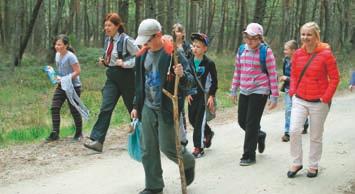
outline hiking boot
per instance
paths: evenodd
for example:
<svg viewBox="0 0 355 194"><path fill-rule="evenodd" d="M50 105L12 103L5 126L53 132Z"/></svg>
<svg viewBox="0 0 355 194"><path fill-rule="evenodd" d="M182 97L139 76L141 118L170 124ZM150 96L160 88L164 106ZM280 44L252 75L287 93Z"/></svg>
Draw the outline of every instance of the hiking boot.
<svg viewBox="0 0 355 194"><path fill-rule="evenodd" d="M256 163L256 160L254 159L242 159L244 158L241 159L239 164L241 165L239 166L249 166Z"/></svg>
<svg viewBox="0 0 355 194"><path fill-rule="evenodd" d="M194 180L195 174L195 167L191 167L193 168L186 169L185 172L186 183L188 187Z"/></svg>
<svg viewBox="0 0 355 194"><path fill-rule="evenodd" d="M88 141L84 143L84 147L85 147L92 150L99 152L102 152L103 148L103 144L98 141L96 141L89 139Z"/></svg>
<svg viewBox="0 0 355 194"><path fill-rule="evenodd" d="M258 142L258 149L259 153L263 153L265 149L265 144L266 134L267 133L263 132L260 131L258 140L257 144Z"/></svg>
<svg viewBox="0 0 355 194"><path fill-rule="evenodd" d="M76 133L73 138L74 141L80 141L84 138L83 137L82 133L77 133L79 134Z"/></svg>
<svg viewBox="0 0 355 194"><path fill-rule="evenodd" d="M59 137L58 132L54 131L53 130L47 138L46 137L46 142L51 142L59 140Z"/></svg>
<svg viewBox="0 0 355 194"><path fill-rule="evenodd" d="M142 191L138 193L140 194L162 194L163 189L149 189L146 188Z"/></svg>
<svg viewBox="0 0 355 194"><path fill-rule="evenodd" d="M201 148L195 147L192 153L193 154L195 158L199 158L203 156L204 155L204 151L203 148Z"/></svg>
<svg viewBox="0 0 355 194"><path fill-rule="evenodd" d="M214 137L214 133L212 130L211 132L208 136L207 134L204 141L205 148L209 148L210 147L212 143L212 138Z"/></svg>
<svg viewBox="0 0 355 194"><path fill-rule="evenodd" d="M290 139L290 137L288 133L285 133L283 137L282 135L282 138L281 138L283 142L288 142Z"/></svg>

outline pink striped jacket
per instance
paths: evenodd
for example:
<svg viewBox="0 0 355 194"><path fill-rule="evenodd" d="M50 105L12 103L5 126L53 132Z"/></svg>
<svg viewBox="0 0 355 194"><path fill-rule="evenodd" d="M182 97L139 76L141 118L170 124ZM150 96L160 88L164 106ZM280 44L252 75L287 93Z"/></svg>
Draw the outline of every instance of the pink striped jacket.
<svg viewBox="0 0 355 194"><path fill-rule="evenodd" d="M231 96L236 96L239 88L241 93L245 95L256 94L262 94L269 95L271 92L271 96L270 100L277 104L277 97L279 96L278 87L277 73L276 68L276 62L271 48L267 49L266 65L268 74L262 72L262 68L260 62L259 55L259 48L255 49L255 50L250 48L246 45L245 49L240 57L237 52L236 58L235 69L232 81L231 92Z"/></svg>

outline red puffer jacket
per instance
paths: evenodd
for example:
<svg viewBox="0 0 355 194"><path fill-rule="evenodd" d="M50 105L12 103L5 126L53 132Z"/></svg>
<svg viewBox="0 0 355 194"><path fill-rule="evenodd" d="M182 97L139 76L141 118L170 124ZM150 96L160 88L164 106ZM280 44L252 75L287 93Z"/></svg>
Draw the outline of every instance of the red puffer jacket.
<svg viewBox="0 0 355 194"><path fill-rule="evenodd" d="M304 47L297 50L294 54L292 58L291 78L289 95L291 96L296 95L303 99L310 100L316 100L321 99L325 103L329 103L331 100L336 90L337 86L339 82L339 73L335 58L333 55L329 45L325 43L319 43L313 53L307 53ZM296 87L301 73L304 67L309 59L314 52L316 55L307 69L297 88Z"/></svg>

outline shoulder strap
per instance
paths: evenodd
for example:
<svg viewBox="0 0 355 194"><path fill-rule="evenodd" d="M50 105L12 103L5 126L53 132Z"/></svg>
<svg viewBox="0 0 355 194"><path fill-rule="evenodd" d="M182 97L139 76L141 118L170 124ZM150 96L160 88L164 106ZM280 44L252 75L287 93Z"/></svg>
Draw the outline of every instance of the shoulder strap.
<svg viewBox="0 0 355 194"><path fill-rule="evenodd" d="M316 55L316 53L314 53L307 62L302 71L299 78L296 86L296 91L298 87L298 85L299 85L301 80L304 75L306 70L309 66L311 62Z"/></svg>
<svg viewBox="0 0 355 194"><path fill-rule="evenodd" d="M267 52L268 48L269 48L267 44L263 43L262 42L260 49L260 54L259 58L260 56L260 61L262 72L268 74L267 68L266 66L266 62Z"/></svg>
<svg viewBox="0 0 355 194"><path fill-rule="evenodd" d="M262 72L268 74L266 65L267 49L269 48L267 44L263 43L262 43L260 47L260 52L259 50L260 56L259 56ZM239 57L241 56L245 49L245 44L241 44L239 48L236 53L238 53Z"/></svg>
<svg viewBox="0 0 355 194"><path fill-rule="evenodd" d="M245 49L245 44L241 44L238 50L237 51L237 52L239 56L240 57L244 51Z"/></svg>
<svg viewBox="0 0 355 194"><path fill-rule="evenodd" d="M205 89L202 84L198 78L197 73L196 75L196 71L193 66L194 66L193 61L190 63L189 64L191 69L193 73L193 75L196 81L203 92L206 93Z"/></svg>
<svg viewBox="0 0 355 194"><path fill-rule="evenodd" d="M128 37L125 33L122 33L121 36L122 36L120 42L119 40L119 44L117 44L117 54L119 59L123 59L124 61L124 57L125 58L127 57L122 54L124 53L123 50L125 44L126 46L126 50L127 48L126 42ZM127 55L127 52L126 53Z"/></svg>

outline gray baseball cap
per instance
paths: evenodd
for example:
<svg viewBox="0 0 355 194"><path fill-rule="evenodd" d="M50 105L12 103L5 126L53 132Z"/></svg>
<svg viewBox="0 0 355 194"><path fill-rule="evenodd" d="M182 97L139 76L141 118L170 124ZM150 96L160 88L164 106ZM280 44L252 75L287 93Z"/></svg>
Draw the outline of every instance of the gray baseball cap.
<svg viewBox="0 0 355 194"><path fill-rule="evenodd" d="M144 19L140 24L138 30L138 35L135 41L135 44L138 45L143 45L147 43L151 37L162 30L161 24L156 20L154 19Z"/></svg>

